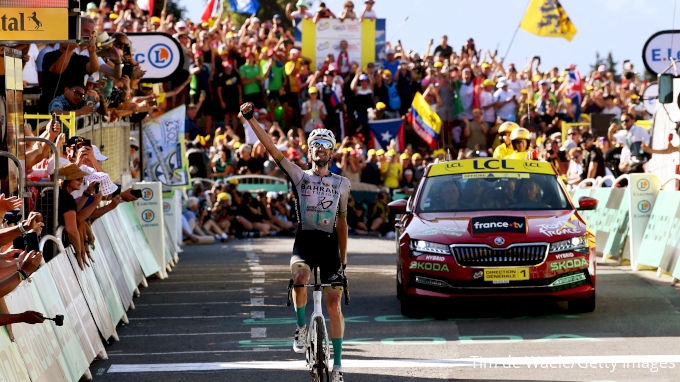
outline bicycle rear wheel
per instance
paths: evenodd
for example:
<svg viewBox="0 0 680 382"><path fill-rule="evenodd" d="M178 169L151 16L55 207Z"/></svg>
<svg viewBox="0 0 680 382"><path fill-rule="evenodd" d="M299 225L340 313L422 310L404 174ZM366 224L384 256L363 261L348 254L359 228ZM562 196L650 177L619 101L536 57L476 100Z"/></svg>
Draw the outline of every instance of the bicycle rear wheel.
<svg viewBox="0 0 680 382"><path fill-rule="evenodd" d="M330 377L327 362L328 341L323 320L321 317L316 317L314 322L315 332L310 335L315 336L314 341L315 348L312 349L315 360L314 365L319 382L323 382L330 381Z"/></svg>

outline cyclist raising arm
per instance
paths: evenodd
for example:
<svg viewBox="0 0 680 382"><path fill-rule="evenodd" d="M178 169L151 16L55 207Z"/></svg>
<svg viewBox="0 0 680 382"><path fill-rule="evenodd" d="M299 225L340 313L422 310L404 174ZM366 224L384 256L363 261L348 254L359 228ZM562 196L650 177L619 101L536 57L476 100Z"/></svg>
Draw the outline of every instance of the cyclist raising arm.
<svg viewBox="0 0 680 382"><path fill-rule="evenodd" d="M332 132L325 129L316 129L311 132L307 141L312 168L306 172L286 159L253 116L254 107L252 103L246 103L241 106L239 117L243 124L249 123L258 138L294 186L296 202L296 211L299 222L291 262L291 269L296 284L308 284L311 274L311 269L319 266L321 274L321 283L341 282L345 277L347 240L348 236L347 215L347 202L350 191L350 183L348 179L331 173L327 167L337 143ZM343 378L341 365L342 345L344 334L344 318L341 311L341 298L343 287L329 287L324 290L325 299L330 318L330 335L333 346L334 362L332 377L333 382L342 382ZM294 297L297 319L297 327L293 348L296 353L305 354L307 346L307 328L305 316L305 309L307 302L307 293L305 288L294 288Z"/></svg>

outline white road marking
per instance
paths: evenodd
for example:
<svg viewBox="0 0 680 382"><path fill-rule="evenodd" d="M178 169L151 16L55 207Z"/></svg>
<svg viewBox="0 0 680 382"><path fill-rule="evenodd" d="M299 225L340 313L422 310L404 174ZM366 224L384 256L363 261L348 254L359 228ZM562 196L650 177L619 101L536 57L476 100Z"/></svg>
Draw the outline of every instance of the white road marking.
<svg viewBox="0 0 680 382"><path fill-rule="evenodd" d="M266 328L251 328L251 338L265 338L267 337L266 332Z"/></svg>
<svg viewBox="0 0 680 382"><path fill-rule="evenodd" d="M205 351L195 351L173 352L144 353L108 353L109 357L114 356L143 356L166 355L196 354L209 354L232 353L241 353L261 351L278 352L290 352L291 350L287 348L285 349L268 349L264 350L261 348L257 350L253 349L235 349L227 350ZM111 371L116 365L112 365L108 372L129 372L127 371ZM126 365L117 365L119 366L128 366ZM132 372L138 372L136 371L129 371Z"/></svg>
<svg viewBox="0 0 680 382"><path fill-rule="evenodd" d="M253 284L259 284L257 283L261 284L265 282L265 279L263 278L253 278L252 281Z"/></svg>
<svg viewBox="0 0 680 382"><path fill-rule="evenodd" d="M183 303L166 303L144 304L136 304L136 307L143 307L164 306L179 306L202 305L211 305L234 304L247 304L249 301L221 301L219 302L205 302Z"/></svg>
<svg viewBox="0 0 680 382"><path fill-rule="evenodd" d="M586 368L591 364L610 363L636 365L646 362L657 362L676 363L680 362L680 355L613 355L611 356L578 356L556 357L522 357L488 358L434 359L377 359L349 360L343 359L343 368L446 368L459 367L490 368L508 366L531 366L541 370L541 365L567 366L578 369L581 365ZM263 369L280 370L306 370L305 361L250 361L248 362L177 363L159 364L113 364L107 372L112 373L166 372L232 370L259 370Z"/></svg>
<svg viewBox="0 0 680 382"><path fill-rule="evenodd" d="M156 292L145 292L145 295L166 294L195 294L216 293L237 292L241 292L249 290L247 289L233 289L229 290L219 290L197 291L178 291Z"/></svg>
<svg viewBox="0 0 680 382"><path fill-rule="evenodd" d="M163 337L168 336L166 337L183 336L192 336L215 335L225 335L244 334L248 334L252 332L212 332L210 333L197 333L163 334L158 334L136 335L119 335L120 338L148 337Z"/></svg>
<svg viewBox="0 0 680 382"><path fill-rule="evenodd" d="M263 288L261 287L254 287L249 289L251 294L262 294L263 292Z"/></svg>
<svg viewBox="0 0 680 382"><path fill-rule="evenodd" d="M252 319L261 319L265 318L265 312L263 311L251 311L250 314Z"/></svg>
<svg viewBox="0 0 680 382"><path fill-rule="evenodd" d="M251 306L264 306L264 298L251 298Z"/></svg>
<svg viewBox="0 0 680 382"><path fill-rule="evenodd" d="M252 271L263 271L264 268L260 266L251 266L250 269ZM261 273L264 275L264 272Z"/></svg>
<svg viewBox="0 0 680 382"><path fill-rule="evenodd" d="M263 277L265 276L265 272L253 272L252 276L253 275L255 277Z"/></svg>
<svg viewBox="0 0 680 382"><path fill-rule="evenodd" d="M181 319L205 319L228 318L242 318L245 314L239 315L231 315L209 316L189 316L167 317L156 317L134 318L129 318L130 321L143 320L158 320Z"/></svg>

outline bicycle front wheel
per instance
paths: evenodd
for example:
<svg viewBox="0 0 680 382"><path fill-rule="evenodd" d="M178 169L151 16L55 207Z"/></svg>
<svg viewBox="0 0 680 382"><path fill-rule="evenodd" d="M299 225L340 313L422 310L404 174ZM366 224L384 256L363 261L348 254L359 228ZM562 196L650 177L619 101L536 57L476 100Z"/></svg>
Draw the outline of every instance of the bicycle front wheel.
<svg viewBox="0 0 680 382"><path fill-rule="evenodd" d="M330 381L327 360L328 341L323 320L321 317L315 317L315 327L316 331L312 335L316 336L315 341L316 349L312 349L315 356L315 361L314 365L316 369L319 382L323 382Z"/></svg>

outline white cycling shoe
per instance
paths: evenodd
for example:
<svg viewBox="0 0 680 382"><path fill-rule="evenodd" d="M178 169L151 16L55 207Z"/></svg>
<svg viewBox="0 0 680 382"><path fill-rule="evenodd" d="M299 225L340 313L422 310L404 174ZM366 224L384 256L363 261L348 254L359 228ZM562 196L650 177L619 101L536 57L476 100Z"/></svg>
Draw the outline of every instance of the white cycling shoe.
<svg viewBox="0 0 680 382"><path fill-rule="evenodd" d="M334 382L344 382L343 373L344 372L340 371L333 370L332 372L332 376L331 381Z"/></svg>
<svg viewBox="0 0 680 382"><path fill-rule="evenodd" d="M295 337L293 347L294 352L300 354L305 354L307 347L307 333L308 329L306 325L305 326L296 328Z"/></svg>

